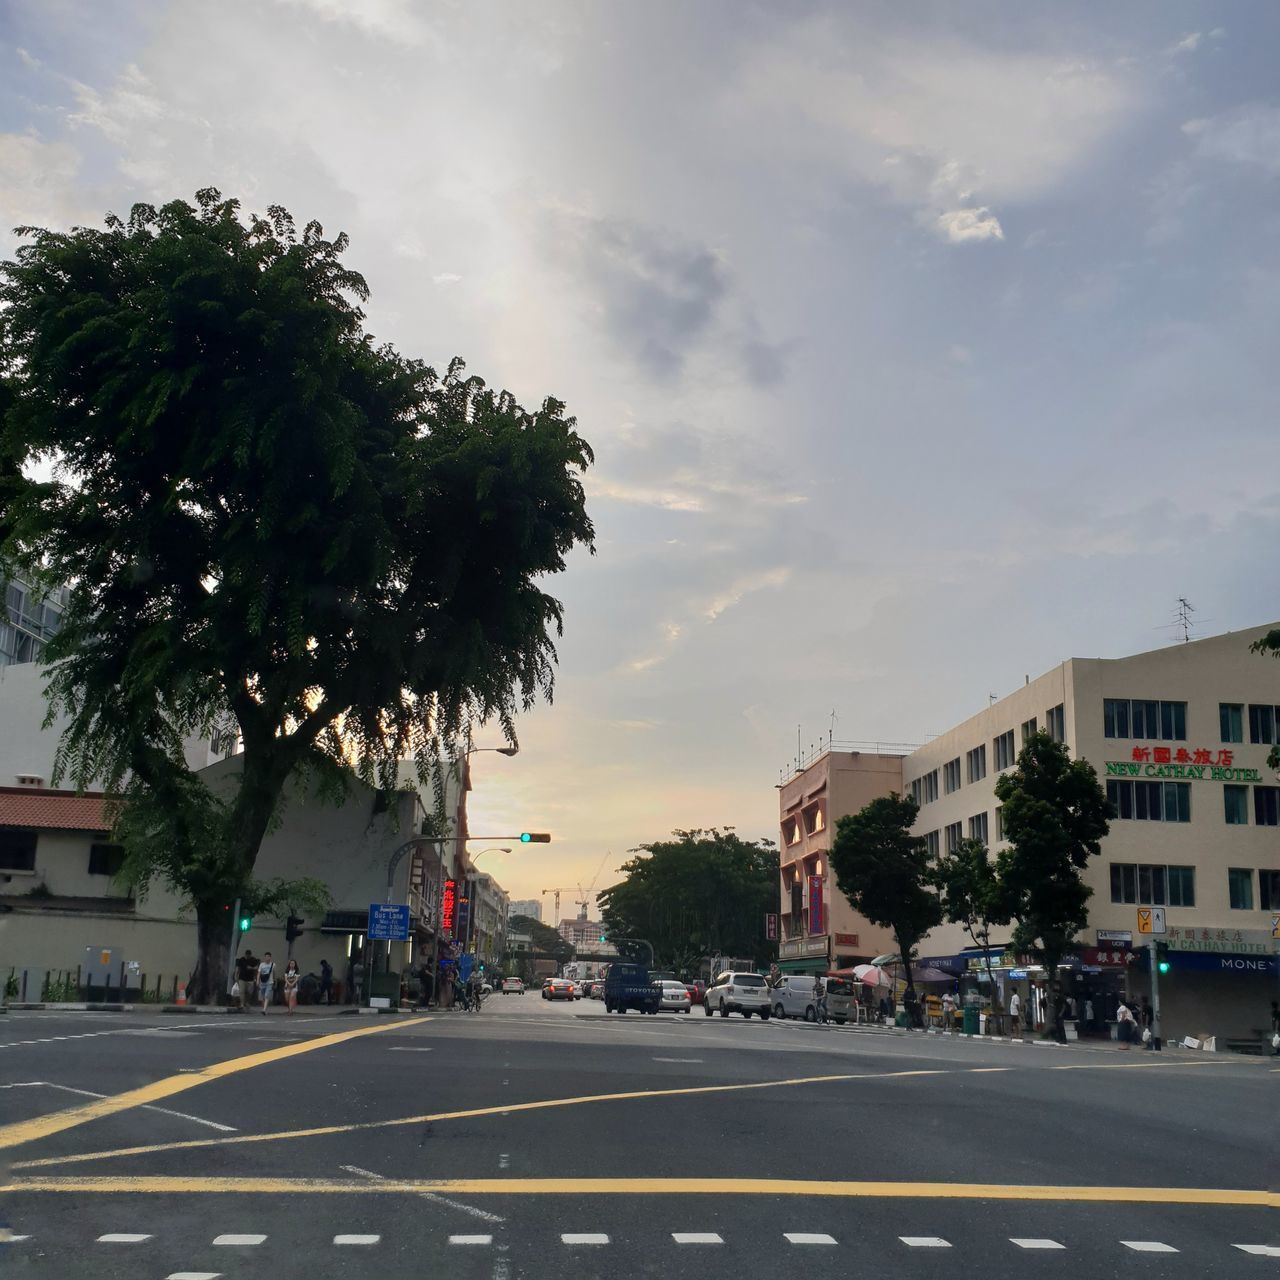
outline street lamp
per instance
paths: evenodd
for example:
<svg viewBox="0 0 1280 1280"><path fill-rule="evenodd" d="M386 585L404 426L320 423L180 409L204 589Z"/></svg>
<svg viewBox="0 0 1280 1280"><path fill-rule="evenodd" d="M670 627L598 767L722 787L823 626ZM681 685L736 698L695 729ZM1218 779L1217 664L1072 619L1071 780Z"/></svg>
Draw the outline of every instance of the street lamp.
<svg viewBox="0 0 1280 1280"><path fill-rule="evenodd" d="M466 937L463 940L464 951L469 949L472 941L479 939L478 902L478 877L468 874L467 881L469 887L470 907ZM486 853L494 851L493 845L473 853L469 850L465 851L473 870L478 859ZM512 853L512 847L497 847L497 851L508 854Z"/></svg>

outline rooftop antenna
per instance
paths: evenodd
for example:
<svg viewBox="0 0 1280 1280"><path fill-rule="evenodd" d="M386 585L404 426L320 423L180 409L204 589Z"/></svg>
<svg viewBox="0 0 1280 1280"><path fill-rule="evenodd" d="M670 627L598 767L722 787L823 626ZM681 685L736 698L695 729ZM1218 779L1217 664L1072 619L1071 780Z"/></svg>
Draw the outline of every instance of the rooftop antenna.
<svg viewBox="0 0 1280 1280"><path fill-rule="evenodd" d="M1195 625L1191 616L1195 610L1193 605L1184 597L1179 597L1176 619L1176 625L1180 626L1182 630L1184 643L1189 642L1191 638L1191 629Z"/></svg>
<svg viewBox="0 0 1280 1280"><path fill-rule="evenodd" d="M830 722L828 743L829 747L833 744L834 730L838 719L836 710L834 708L830 714Z"/></svg>
<svg viewBox="0 0 1280 1280"><path fill-rule="evenodd" d="M994 704L994 702L998 700L998 695L993 693L989 693L989 707Z"/></svg>

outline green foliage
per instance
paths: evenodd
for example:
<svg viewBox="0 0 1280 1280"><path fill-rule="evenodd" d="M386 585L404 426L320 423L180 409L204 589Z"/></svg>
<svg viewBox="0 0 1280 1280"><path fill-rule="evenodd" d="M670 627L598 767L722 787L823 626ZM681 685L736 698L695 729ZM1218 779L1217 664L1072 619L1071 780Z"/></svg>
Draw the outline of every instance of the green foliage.
<svg viewBox="0 0 1280 1280"><path fill-rule="evenodd" d="M1113 813L1093 767L1087 760L1072 760L1066 747L1042 732L1033 736L1020 752L1015 769L1000 776L994 790L1003 807L1004 831L1009 844L997 857L996 872L1002 886L1005 905L1016 922L1012 941L1016 949L1034 953L1052 979L1061 956L1066 954L1088 919L1087 903L1092 892L1081 875L1091 857L1098 856Z"/></svg>
<svg viewBox="0 0 1280 1280"><path fill-rule="evenodd" d="M625 879L598 895L603 920L611 937L644 939L653 944L656 966L686 973L695 969L703 956L717 954L750 957L763 966L776 955L776 945L764 939L764 914L778 909L778 854L771 841L744 841L735 834L714 829L673 831L674 839L642 845L630 852L641 854L621 866ZM647 947L636 952L647 961Z"/></svg>
<svg viewBox="0 0 1280 1280"><path fill-rule="evenodd" d="M1280 659L1280 627L1270 631L1250 646L1251 651ZM1280 772L1280 744L1275 744L1269 754L1267 761L1269 767Z"/></svg>
<svg viewBox="0 0 1280 1280"><path fill-rule="evenodd" d="M509 919L509 927L531 935L533 950L543 956L549 956L561 965L574 957L574 948L556 929L528 916L517 914Z"/></svg>
<svg viewBox="0 0 1280 1280"><path fill-rule="evenodd" d="M1004 1019L1000 1003L994 996L996 988L994 971L990 954L992 926L1008 926L1011 917L1006 891L987 848L981 840L963 839L954 850L942 853L935 863L934 871L935 883L939 891L945 918L964 927L973 944L982 949L984 965L993 995L993 1015L998 1025Z"/></svg>
<svg viewBox="0 0 1280 1280"><path fill-rule="evenodd" d="M912 964L918 941L943 920L942 903L933 888L934 876L924 838L910 834L919 810L914 798L894 795L876 798L857 813L839 818L829 858L840 888L855 909L873 923L891 930L898 944L908 989L914 991Z"/></svg>
<svg viewBox="0 0 1280 1280"><path fill-rule="evenodd" d="M538 585L593 535L580 478L593 455L556 399L528 411L452 362L444 376L375 342L363 329L364 279L343 264L346 236L327 239L314 221L300 231L283 208L249 217L211 188L195 197L64 234L26 227L15 260L0 267L0 554L32 578L71 586L61 630L48 647L50 717L67 716L55 773L117 793L128 878L141 887L157 874L195 902L202 924L196 999L221 988L222 973L204 973L211 913L225 898L249 892L256 853L290 777L309 773L329 796L341 792L347 766L370 785L396 786L398 761L410 757L443 797L442 761L457 753L474 722L496 719L514 743L514 714L551 695L562 606ZM216 794L185 765L184 738L232 726L243 741L243 772L229 792ZM26 481L23 467L42 458L57 464L53 480Z"/></svg>

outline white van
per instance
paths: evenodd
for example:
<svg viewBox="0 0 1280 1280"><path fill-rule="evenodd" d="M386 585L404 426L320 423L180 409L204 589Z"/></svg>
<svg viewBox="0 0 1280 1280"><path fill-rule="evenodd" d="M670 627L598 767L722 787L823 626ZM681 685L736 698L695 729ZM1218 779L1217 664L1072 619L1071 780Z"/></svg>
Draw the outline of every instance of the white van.
<svg viewBox="0 0 1280 1280"><path fill-rule="evenodd" d="M788 975L783 978L781 985L770 992L773 1016L780 1018L800 1018L812 1022L817 1021L817 1001L814 995L815 975Z"/></svg>

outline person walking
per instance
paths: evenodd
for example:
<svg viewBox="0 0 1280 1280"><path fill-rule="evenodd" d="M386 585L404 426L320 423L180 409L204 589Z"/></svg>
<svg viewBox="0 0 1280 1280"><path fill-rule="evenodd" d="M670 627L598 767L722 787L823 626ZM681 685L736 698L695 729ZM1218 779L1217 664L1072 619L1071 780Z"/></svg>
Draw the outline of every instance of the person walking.
<svg viewBox="0 0 1280 1280"><path fill-rule="evenodd" d="M1131 1050L1133 1042L1137 1035L1137 1025L1132 1010L1121 1000L1117 1009L1117 1037L1123 1050Z"/></svg>
<svg viewBox="0 0 1280 1280"><path fill-rule="evenodd" d="M300 978L300 971L296 960L291 958L287 962L283 977L283 987L288 1013L292 1014L296 1008Z"/></svg>
<svg viewBox="0 0 1280 1280"><path fill-rule="evenodd" d="M1013 989L1009 1002L1009 1015L1011 1023L1011 1034L1020 1033L1021 1029L1020 1021L1021 1011L1021 998L1018 990Z"/></svg>
<svg viewBox="0 0 1280 1280"><path fill-rule="evenodd" d="M320 961L320 976L316 1002L327 1005L331 1002L333 986L333 968L325 958Z"/></svg>
<svg viewBox="0 0 1280 1280"><path fill-rule="evenodd" d="M952 994L949 990L944 993L941 1003L943 1020L943 1029L948 1032L954 1030L955 1001Z"/></svg>
<svg viewBox="0 0 1280 1280"><path fill-rule="evenodd" d="M1086 1030L1091 1032L1093 1028L1094 1018L1094 1007L1092 997L1087 994L1084 1000L1084 1026Z"/></svg>
<svg viewBox="0 0 1280 1280"><path fill-rule="evenodd" d="M257 968L257 984L263 1015L266 1016L268 1007L271 1002L274 988L275 966L270 952L265 952Z"/></svg>
<svg viewBox="0 0 1280 1280"><path fill-rule="evenodd" d="M256 971L256 960L247 949L244 954L237 958L235 972L238 1000L240 1009L244 1010L247 1006L247 1001L250 997L250 990Z"/></svg>

